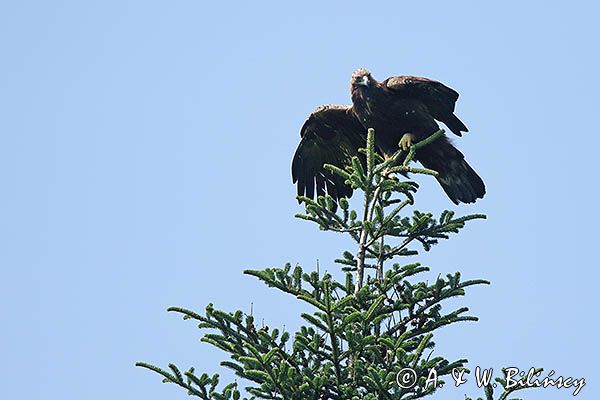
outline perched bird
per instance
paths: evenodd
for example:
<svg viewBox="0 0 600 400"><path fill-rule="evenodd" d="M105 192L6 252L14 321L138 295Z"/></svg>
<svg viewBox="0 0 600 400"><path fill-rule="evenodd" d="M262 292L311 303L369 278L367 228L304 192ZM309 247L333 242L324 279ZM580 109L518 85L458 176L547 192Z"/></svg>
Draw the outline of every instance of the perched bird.
<svg viewBox="0 0 600 400"><path fill-rule="evenodd" d="M301 129L301 140L292 161L292 178L298 189L298 195L305 195L310 198L327 193L335 199L352 196L352 189L345 184L342 178L324 169L323 164L332 164L342 168L351 163L352 155L362 156L357 149L365 146L367 128L374 128L377 151L386 158L401 148L406 151L413 143L423 139L437 131L439 126L436 120L445 124L458 137L469 130L454 114L455 104L459 96L457 92L439 82L424 78L408 76L391 77L382 82L375 80L367 69L359 69L352 74L351 89L352 106L339 106L331 105L318 107L308 118ZM451 144L445 135L417 151L415 159L425 166L438 172L437 180L453 203L471 203L484 196L485 186L482 180L465 160L463 154Z"/></svg>

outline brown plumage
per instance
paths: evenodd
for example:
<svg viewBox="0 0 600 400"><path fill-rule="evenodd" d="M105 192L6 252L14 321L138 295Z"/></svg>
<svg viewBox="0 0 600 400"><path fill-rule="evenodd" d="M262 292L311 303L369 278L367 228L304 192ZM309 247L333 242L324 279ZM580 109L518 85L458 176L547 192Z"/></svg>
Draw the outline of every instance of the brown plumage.
<svg viewBox="0 0 600 400"><path fill-rule="evenodd" d="M292 162L292 174L293 182L297 183L298 195L313 198L316 190L317 196L327 193L336 200L342 197L351 197L353 190L344 183L344 179L323 168L323 164L332 164L342 168L350 164L353 156L364 157L358 153L358 148L365 146L366 136L366 130L355 116L351 106L331 105L323 105L312 112L303 125L300 132L301 139Z"/></svg>
<svg viewBox="0 0 600 400"><path fill-rule="evenodd" d="M359 69L352 75L351 88L352 106L321 106L311 114L301 129L301 141L295 154L292 165L293 182L297 182L298 194L313 198L316 189L317 196L328 192L334 199L351 196L352 190L338 177L321 168L324 162L342 167L349 164L353 155L359 155L357 149L364 146L367 128L375 128L377 149L383 156L390 156L399 149L399 141L408 133L414 143L432 134L440 128L435 120L442 122L458 137L468 130L454 113L455 104L459 96L457 92L439 82L423 78L408 76L391 77L382 82L376 81L366 69ZM438 181L450 199L455 203L471 203L485 195L485 187L483 181L464 159L463 154L451 144L445 135L417 152L415 159L425 166L438 172Z"/></svg>

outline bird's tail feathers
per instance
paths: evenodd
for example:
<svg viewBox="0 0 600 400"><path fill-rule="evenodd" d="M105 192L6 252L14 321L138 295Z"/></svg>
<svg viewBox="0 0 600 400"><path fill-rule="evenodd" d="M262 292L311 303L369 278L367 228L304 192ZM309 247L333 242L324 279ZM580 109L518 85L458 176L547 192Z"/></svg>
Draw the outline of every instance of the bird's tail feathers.
<svg viewBox="0 0 600 400"><path fill-rule="evenodd" d="M417 154L419 161L427 168L432 169L438 172L437 180L440 184L447 195L455 204L461 203L473 203L479 198L483 198L486 192L484 183L481 178L466 161L462 153L452 145L446 137L441 137L422 151L421 155Z"/></svg>

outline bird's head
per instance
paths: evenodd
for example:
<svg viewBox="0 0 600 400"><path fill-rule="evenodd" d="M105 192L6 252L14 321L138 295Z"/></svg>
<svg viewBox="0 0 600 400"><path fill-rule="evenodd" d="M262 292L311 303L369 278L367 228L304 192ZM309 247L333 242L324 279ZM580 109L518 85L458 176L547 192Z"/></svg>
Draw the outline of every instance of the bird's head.
<svg viewBox="0 0 600 400"><path fill-rule="evenodd" d="M357 69L352 75L351 82L351 87L359 87L361 86L368 87L372 85L373 81L370 71L364 68Z"/></svg>

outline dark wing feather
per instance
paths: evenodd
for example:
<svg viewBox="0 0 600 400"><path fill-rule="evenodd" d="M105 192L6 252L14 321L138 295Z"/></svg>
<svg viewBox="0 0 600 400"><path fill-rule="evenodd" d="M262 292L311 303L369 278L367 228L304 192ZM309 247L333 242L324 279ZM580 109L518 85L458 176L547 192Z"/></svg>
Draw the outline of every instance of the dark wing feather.
<svg viewBox="0 0 600 400"><path fill-rule="evenodd" d="M454 113L455 105L459 95L456 91L439 82L425 78L410 76L389 77L384 83L387 88L403 96L419 99L426 105L430 112L432 117L444 123L455 135L462 136L462 132L468 132L467 127L458 118Z"/></svg>
<svg viewBox="0 0 600 400"><path fill-rule="evenodd" d="M301 129L301 140L294 155L292 163L292 181L297 184L297 195L313 198L316 192L317 196L328 194L337 201L340 197L351 197L352 189L345 183L343 178L323 168L323 164L330 164L343 168L351 163L352 156L360 156L364 163L364 156L358 153L358 148L366 146L366 131L353 114L350 106L327 105L318 107L307 119Z"/></svg>

